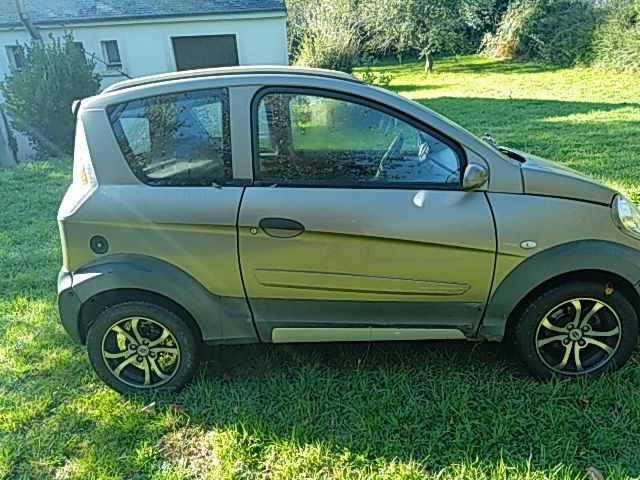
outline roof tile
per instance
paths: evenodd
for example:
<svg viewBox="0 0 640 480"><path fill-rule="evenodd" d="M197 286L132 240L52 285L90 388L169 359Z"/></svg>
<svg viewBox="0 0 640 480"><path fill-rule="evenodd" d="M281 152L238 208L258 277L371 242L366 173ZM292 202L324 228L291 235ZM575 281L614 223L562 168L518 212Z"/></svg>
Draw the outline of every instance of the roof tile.
<svg viewBox="0 0 640 480"><path fill-rule="evenodd" d="M34 24L62 24L123 19L156 17L254 12L253 11L285 10L284 0L127 0L25 0L27 12ZM20 21L16 7L15 0L0 0L0 26L13 25L19 25Z"/></svg>

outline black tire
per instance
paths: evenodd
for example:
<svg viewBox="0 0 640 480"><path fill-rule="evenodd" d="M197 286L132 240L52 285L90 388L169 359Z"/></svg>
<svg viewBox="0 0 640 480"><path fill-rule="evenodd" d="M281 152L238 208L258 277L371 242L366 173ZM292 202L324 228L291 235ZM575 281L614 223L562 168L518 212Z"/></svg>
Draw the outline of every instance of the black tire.
<svg viewBox="0 0 640 480"><path fill-rule="evenodd" d="M637 343L639 325L636 310L622 292L609 284L589 281L581 281L552 287L533 296L524 306L518 318L513 318L510 332L511 340L525 367L535 377L545 380L555 377L597 376L606 371L613 371L623 366L630 357Z"/></svg>
<svg viewBox="0 0 640 480"><path fill-rule="evenodd" d="M123 394L134 394L161 390L168 391L177 391L190 381L198 368L202 349L202 342L198 331L189 318L181 318L173 312L152 303L131 301L122 303L109 307L101 312L90 327L87 337L87 350L90 361L97 375L111 388Z"/></svg>

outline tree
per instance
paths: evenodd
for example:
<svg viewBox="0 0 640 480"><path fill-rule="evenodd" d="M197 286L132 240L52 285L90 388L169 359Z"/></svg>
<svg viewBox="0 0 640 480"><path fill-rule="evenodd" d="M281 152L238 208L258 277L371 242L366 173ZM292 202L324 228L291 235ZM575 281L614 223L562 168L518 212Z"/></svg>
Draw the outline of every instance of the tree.
<svg viewBox="0 0 640 480"><path fill-rule="evenodd" d="M463 50L467 41L467 31L482 29L491 21L496 5L502 0L362 0L360 6L365 18L364 22L369 39L367 43L372 51L378 54L394 53L400 57L408 53L416 53L425 58L425 71L431 72L433 68L433 53Z"/></svg>
<svg viewBox="0 0 640 480"><path fill-rule="evenodd" d="M100 77L94 73L95 62L86 59L84 54L77 46L71 33L67 32L64 36L56 38L50 35L47 42L34 40L29 44L20 45L23 57L23 65L21 70L12 69L0 86L0 91L5 99L2 107L9 115L14 129L25 134L39 155L58 155L71 153L73 145L74 118L71 109L72 101L97 94L100 87Z"/></svg>
<svg viewBox="0 0 640 480"><path fill-rule="evenodd" d="M293 55L295 64L312 67L335 69L350 72L360 56L361 36L361 20L357 2L353 0L319 0L315 1L303 0L288 0L287 5L288 12L289 48Z"/></svg>

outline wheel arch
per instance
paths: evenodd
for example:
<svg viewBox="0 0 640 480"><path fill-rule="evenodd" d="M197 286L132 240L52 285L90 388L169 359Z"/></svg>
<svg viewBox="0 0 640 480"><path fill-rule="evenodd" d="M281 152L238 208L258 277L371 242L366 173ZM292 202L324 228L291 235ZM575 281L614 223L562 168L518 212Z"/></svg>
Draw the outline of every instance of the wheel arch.
<svg viewBox="0 0 640 480"><path fill-rule="evenodd" d="M164 308L177 315L188 323L189 327L193 329L196 337L202 340L203 336L202 330L190 312L181 305L170 298L153 291L138 289L131 289L120 288L101 292L83 302L79 313L78 326L82 341L84 344L89 329L96 317L105 309L115 305L127 302L146 302L155 304Z"/></svg>
<svg viewBox="0 0 640 480"><path fill-rule="evenodd" d="M70 326L77 331L75 338L84 343L86 339L86 333L94 316L107 306L124 301L153 299L176 313L181 313L193 321L204 341L254 342L258 341L245 297L235 298L217 296L207 290L191 276L177 267L159 259L141 255L119 254L103 258L72 273L72 292L77 299L78 311L63 319L63 323L76 323Z"/></svg>
<svg viewBox="0 0 640 480"><path fill-rule="evenodd" d="M503 279L494 291L489 301L477 335L481 339L500 341L504 336L508 323L516 317L519 310L531 296L546 288L562 283L584 279L608 282L612 282L614 287L622 290L640 315L640 296L637 283L640 279L640 251L617 243L595 240L585 240L560 245L538 253L522 262Z"/></svg>

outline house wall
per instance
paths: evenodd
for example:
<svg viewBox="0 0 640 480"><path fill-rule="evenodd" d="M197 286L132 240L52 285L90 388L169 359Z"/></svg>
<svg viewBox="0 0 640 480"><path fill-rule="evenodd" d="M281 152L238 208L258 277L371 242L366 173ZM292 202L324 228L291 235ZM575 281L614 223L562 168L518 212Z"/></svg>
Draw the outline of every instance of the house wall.
<svg viewBox="0 0 640 480"><path fill-rule="evenodd" d="M165 19L126 20L68 25L65 30L72 30L76 41L82 42L85 50L100 59L105 60L100 42L104 40L117 40L124 70L131 78L176 70L171 37L225 34L236 34L239 65L267 64L288 65L286 30L286 16L284 12L262 12L244 14L176 17ZM4 46L30 42L30 37L23 27L0 28L0 79L9 72L9 61ZM99 62L95 70L102 76L102 87L127 78L108 69ZM58 36L64 33L66 26L60 25L37 26L44 38L50 34ZM23 136L17 134L20 147L20 160L25 160L31 152Z"/></svg>

